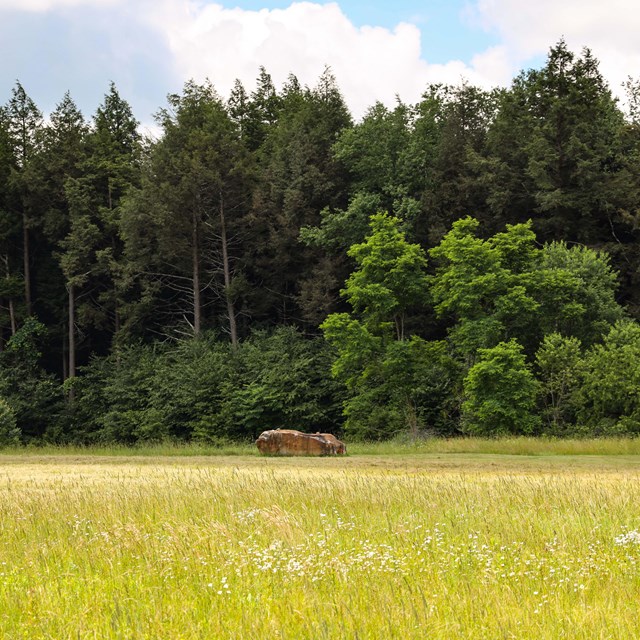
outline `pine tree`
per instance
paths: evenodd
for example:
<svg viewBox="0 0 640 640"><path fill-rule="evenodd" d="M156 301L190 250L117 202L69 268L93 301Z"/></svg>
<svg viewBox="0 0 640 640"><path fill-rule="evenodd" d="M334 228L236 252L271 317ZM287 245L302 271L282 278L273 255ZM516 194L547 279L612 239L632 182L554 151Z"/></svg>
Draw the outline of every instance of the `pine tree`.
<svg viewBox="0 0 640 640"><path fill-rule="evenodd" d="M48 319L53 334L59 341L62 360L61 370L64 379L75 376L76 360L75 355L76 331L73 319L75 311L75 290L61 265L64 259L64 243L71 229L70 205L68 195L68 183L81 177L83 164L86 158L86 137L88 128L81 113L67 91L51 115L49 124L43 129L41 147L32 164L31 187L38 202L42 218L42 232L46 241L41 248L38 264L39 281L46 282L39 300L39 308L43 317Z"/></svg>
<svg viewBox="0 0 640 640"><path fill-rule="evenodd" d="M217 304L216 315L227 317L222 325L234 346L238 341L236 298L238 285L236 268L239 221L245 215L250 203L250 168L246 150L237 127L229 116L223 103L209 82L202 85L190 82L185 85L182 95L169 95L169 108L159 111L158 119L164 131L164 137L150 150L141 189L129 200L123 225L129 259L147 274L145 282L139 282L140 290L146 292L153 307L152 298L163 299L165 309L170 314L157 329L161 330L186 319L193 335L199 335L204 327L206 307Z"/></svg>
<svg viewBox="0 0 640 640"><path fill-rule="evenodd" d="M270 131L259 151L259 183L255 192L252 221L256 234L255 260L250 280L260 285L259 294L251 301L255 315L268 322L317 324L326 314L335 300L338 286L330 266L321 260L322 252L299 243L301 227L319 225L321 212L326 206L341 207L346 205L346 176L340 163L333 158L331 150L338 134L351 124L351 118L331 72L327 69L314 89L300 89L298 82L290 81L285 89L277 123ZM328 281L331 291L323 291L323 284Z"/></svg>
<svg viewBox="0 0 640 640"><path fill-rule="evenodd" d="M82 302L78 307L77 321L86 327L94 327L93 348L99 352L107 351L112 340L119 335L126 284L124 280L123 247L121 232L122 202L129 190L139 183L141 144L141 138L137 130L138 122L134 117L130 106L120 95L112 82L102 104L97 110L87 139L87 154L81 168L81 175L68 189L75 208L76 223L91 230L93 244L80 250L91 252L90 269L83 269L82 273L89 273ZM71 247L74 241L67 239L67 246Z"/></svg>
<svg viewBox="0 0 640 640"><path fill-rule="evenodd" d="M586 48L579 58L569 51L563 40L550 50L546 65L542 69L523 72L515 79L510 90L504 93L497 117L489 135L490 164L494 178L488 201L501 224L533 217L535 229L544 240L560 238L587 243L602 243L613 239L614 230L612 215L618 205L612 178L618 169L620 160L620 138L623 122L622 115L598 68L598 62Z"/></svg>
<svg viewBox="0 0 640 640"><path fill-rule="evenodd" d="M30 164L38 149L42 119L42 115L33 100L29 97L21 84L18 81L12 91L11 97L5 108L9 138L12 146L15 164L14 170L9 184L15 193L15 205L19 208L22 230L22 248L24 291L24 299L27 315L31 315L33 311L32 282L31 269L31 244L30 240L31 228L38 223L34 209L30 200L29 177Z"/></svg>

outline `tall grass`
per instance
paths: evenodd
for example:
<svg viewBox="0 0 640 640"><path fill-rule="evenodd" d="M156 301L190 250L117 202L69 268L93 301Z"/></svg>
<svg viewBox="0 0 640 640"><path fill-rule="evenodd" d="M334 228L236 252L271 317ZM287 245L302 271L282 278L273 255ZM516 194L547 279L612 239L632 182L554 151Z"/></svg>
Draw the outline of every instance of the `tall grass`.
<svg viewBox="0 0 640 640"><path fill-rule="evenodd" d="M536 456L565 455L640 455L640 438L623 437L617 438L603 438L565 439L541 437L508 437L492 439L459 437L461 438L434 438L411 441L406 439L393 440L388 442L354 443L348 448L350 453L362 455L405 455L410 453L419 454L498 454Z"/></svg>
<svg viewBox="0 0 640 640"><path fill-rule="evenodd" d="M216 462L184 459L172 464L151 459L124 463L70 458L40 459L25 457L0 463L0 638L454 638L631 638L640 636L637 605L640 594L640 476L633 465L623 471L555 473L529 467L509 471L459 465L445 469L404 471L393 466L377 468L364 459L354 466L335 460L294 461L239 458Z"/></svg>
<svg viewBox="0 0 640 640"><path fill-rule="evenodd" d="M542 437L478 438L459 437L455 438L435 438L419 439L414 441L404 438L381 442L347 442L348 454L357 456L368 455L380 456L418 454L494 454L540 456L567 455L640 455L640 438L623 437L610 438L559 439ZM26 447L7 447L0 449L0 455L24 455L28 456L59 455L79 456L90 455L113 457L164 457L221 456L258 456L258 451L253 443L221 443L217 444L166 442L156 443L144 443L131 446L114 444L85 446L67 445L42 445Z"/></svg>

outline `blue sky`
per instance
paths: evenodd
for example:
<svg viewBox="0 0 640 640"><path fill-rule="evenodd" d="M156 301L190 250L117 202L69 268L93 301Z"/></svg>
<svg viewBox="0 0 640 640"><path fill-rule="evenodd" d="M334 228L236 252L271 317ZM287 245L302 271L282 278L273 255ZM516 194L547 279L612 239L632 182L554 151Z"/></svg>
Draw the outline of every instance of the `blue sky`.
<svg viewBox="0 0 640 640"><path fill-rule="evenodd" d="M486 87L507 84L519 69L542 65L546 51L562 36L576 52L588 45L601 61L601 68L616 93L625 77L640 75L640 2L631 0L536 0L409 0L383 1L339 0L335 2L269 0L0 0L0 103L6 101L17 78L46 114L68 89L87 117L94 113L112 79L143 123L152 123L152 114L165 103L166 93L179 91L187 79L203 80L209 76L224 97L237 77L251 90L260 65L264 65L279 85L292 71L303 84L313 85L326 65L331 67L354 115L359 118L377 99L391 105L398 94L405 102L415 102L430 82L459 83L462 79Z"/></svg>

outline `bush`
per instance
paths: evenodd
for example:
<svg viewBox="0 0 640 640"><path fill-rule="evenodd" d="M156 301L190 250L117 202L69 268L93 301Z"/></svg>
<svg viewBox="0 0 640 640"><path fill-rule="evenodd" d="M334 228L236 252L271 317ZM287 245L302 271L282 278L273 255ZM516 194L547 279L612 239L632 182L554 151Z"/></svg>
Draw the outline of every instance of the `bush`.
<svg viewBox="0 0 640 640"><path fill-rule="evenodd" d="M545 424L545 431L550 435L566 435L575 423L577 393L580 387L582 362L581 343L577 338L563 336L557 333L552 333L545 337L536 355L536 364L540 375L542 414Z"/></svg>
<svg viewBox="0 0 640 640"><path fill-rule="evenodd" d="M60 427L60 418L64 405L64 401L61 386L56 378L44 370L40 364L41 355L40 346L46 334L46 327L41 323L32 317L27 319L21 328L8 341L5 349L0 355L0 395L12 410L21 436L24 440L34 440L48 436Z"/></svg>
<svg viewBox="0 0 640 640"><path fill-rule="evenodd" d="M503 342L492 348L479 350L479 361L471 367L464 381L464 394L466 399L463 404L462 427L465 432L476 435L491 436L533 434L538 429L540 421L538 416L534 413L539 386L525 361L522 346L513 339L507 343Z"/></svg>
<svg viewBox="0 0 640 640"><path fill-rule="evenodd" d="M0 446L14 445L19 444L21 431L17 426L15 414L9 405L4 399L0 398Z"/></svg>
<svg viewBox="0 0 640 640"><path fill-rule="evenodd" d="M603 344L594 346L585 356L581 387L578 396L578 421L585 430L594 435L607 435L640 434L640 324L628 321L621 321L614 326L606 337Z"/></svg>
<svg viewBox="0 0 640 640"><path fill-rule="evenodd" d="M339 385L330 376L330 349L322 339L307 339L293 328L280 328L271 333L257 332L234 350L227 341L220 341L212 334L162 347L132 346L120 349L108 358L94 359L74 384L76 399L74 410L75 432L77 440L130 443L167 440L186 441L195 439L210 442L254 439L263 430L271 428L299 428L304 430L335 431L341 426L340 405L342 393Z"/></svg>

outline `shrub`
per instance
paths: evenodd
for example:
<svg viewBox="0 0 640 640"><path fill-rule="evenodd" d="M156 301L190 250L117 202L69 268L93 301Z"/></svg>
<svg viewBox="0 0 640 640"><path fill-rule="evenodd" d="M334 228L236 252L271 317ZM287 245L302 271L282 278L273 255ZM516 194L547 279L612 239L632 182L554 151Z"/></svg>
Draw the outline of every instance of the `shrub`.
<svg viewBox="0 0 640 640"><path fill-rule="evenodd" d="M538 416L534 414L539 385L526 363L522 347L518 342L513 339L507 343L503 342L492 348L479 350L479 359L470 369L464 381L464 394L466 399L463 404L462 427L468 433L486 436L493 436L517 434L532 434L537 430L540 421Z"/></svg>
<svg viewBox="0 0 640 640"><path fill-rule="evenodd" d="M9 405L4 399L0 398L0 446L3 446L19 444L21 431L17 426L15 414Z"/></svg>
<svg viewBox="0 0 640 640"><path fill-rule="evenodd" d="M640 324L628 321L620 321L612 328L602 344L594 346L585 356L581 387L578 396L579 404L578 421L590 434L599 435L640 434Z"/></svg>

